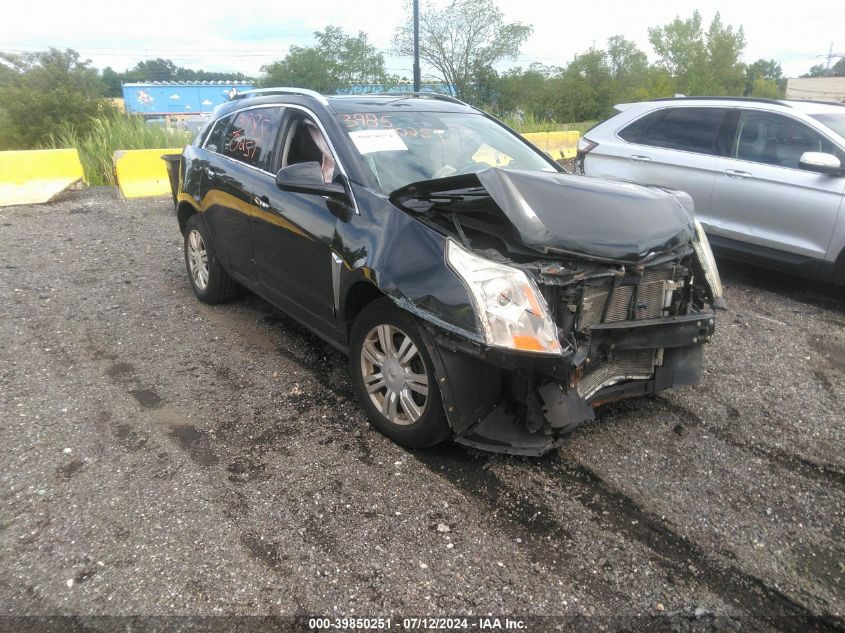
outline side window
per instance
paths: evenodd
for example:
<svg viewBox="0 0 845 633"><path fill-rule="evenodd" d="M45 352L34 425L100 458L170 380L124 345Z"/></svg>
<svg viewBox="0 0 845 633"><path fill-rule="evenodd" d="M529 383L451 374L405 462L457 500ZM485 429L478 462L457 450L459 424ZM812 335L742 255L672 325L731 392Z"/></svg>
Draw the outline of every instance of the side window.
<svg viewBox="0 0 845 633"><path fill-rule="evenodd" d="M753 111L743 111L738 125L734 153L736 159L798 169L801 154L808 151L832 153L837 153L832 143L805 124L785 116L773 113Z"/></svg>
<svg viewBox="0 0 845 633"><path fill-rule="evenodd" d="M213 152L220 152L222 145L224 134L229 126L234 116L230 115L217 120L208 136L205 144L205 148Z"/></svg>
<svg viewBox="0 0 845 633"><path fill-rule="evenodd" d="M282 108L258 108L247 110L237 113L231 125L227 130L219 151L224 155L257 168L268 171L272 168L273 151L281 120Z"/></svg>
<svg viewBox="0 0 845 633"><path fill-rule="evenodd" d="M719 131L727 111L723 108L710 108L676 107L662 110L662 116L649 127L644 139L640 143L653 146L711 155L718 155L717 140Z"/></svg>
<svg viewBox="0 0 845 633"><path fill-rule="evenodd" d="M309 162L316 162L320 164L324 182L331 183L336 174L336 163L330 148L319 127L313 119L303 113L295 113L288 120L282 147L282 167L298 163Z"/></svg>

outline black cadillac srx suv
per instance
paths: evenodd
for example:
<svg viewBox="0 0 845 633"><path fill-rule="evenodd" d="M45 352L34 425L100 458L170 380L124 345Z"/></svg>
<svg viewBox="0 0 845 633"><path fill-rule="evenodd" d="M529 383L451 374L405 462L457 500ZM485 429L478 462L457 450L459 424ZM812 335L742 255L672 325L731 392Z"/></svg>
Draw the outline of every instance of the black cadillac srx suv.
<svg viewBox="0 0 845 633"><path fill-rule="evenodd" d="M351 381L373 426L407 447L426 447L451 437L464 445L517 454L541 454L551 449L561 434L592 418L598 404L695 382L701 375L703 345L714 334L714 307L722 306L721 285L709 246L687 195L667 189L568 175L553 160L492 117L451 97L414 93L327 97L307 90L279 88L247 93L219 107L206 127L171 165L177 214L190 281L199 300L211 303L228 300L241 285L264 298L349 355Z"/></svg>

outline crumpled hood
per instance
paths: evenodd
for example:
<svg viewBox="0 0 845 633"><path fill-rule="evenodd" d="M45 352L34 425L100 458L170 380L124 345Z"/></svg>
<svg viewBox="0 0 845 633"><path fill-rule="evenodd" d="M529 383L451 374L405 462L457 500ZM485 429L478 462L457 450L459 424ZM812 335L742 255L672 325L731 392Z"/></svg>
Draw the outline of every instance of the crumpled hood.
<svg viewBox="0 0 845 633"><path fill-rule="evenodd" d="M692 240L694 233L694 216L691 197L684 193L617 180L596 178L558 173L521 171L497 168L490 168L477 173L415 183L390 194L392 199L404 199L408 193L435 193L481 185L512 223L518 238L523 244L539 251L581 255L604 259L638 262L652 253L661 253Z"/></svg>

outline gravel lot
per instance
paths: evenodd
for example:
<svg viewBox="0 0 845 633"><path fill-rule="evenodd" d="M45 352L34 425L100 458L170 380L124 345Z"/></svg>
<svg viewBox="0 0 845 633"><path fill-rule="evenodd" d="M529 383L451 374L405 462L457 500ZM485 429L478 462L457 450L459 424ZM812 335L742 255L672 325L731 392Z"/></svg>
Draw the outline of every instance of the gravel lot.
<svg viewBox="0 0 845 633"><path fill-rule="evenodd" d="M749 631L845 630L845 299L839 290L724 262L729 312L720 315L700 385L600 408L597 420L572 434L557 453L542 459L493 456L450 445L410 453L370 429L352 397L345 357L259 298L249 295L215 308L195 301L184 270L181 240L169 200L119 201L109 188L72 192L50 205L0 209L0 486L0 615L237 615L416 616L427 615L568 616L533 621L533 629Z"/></svg>

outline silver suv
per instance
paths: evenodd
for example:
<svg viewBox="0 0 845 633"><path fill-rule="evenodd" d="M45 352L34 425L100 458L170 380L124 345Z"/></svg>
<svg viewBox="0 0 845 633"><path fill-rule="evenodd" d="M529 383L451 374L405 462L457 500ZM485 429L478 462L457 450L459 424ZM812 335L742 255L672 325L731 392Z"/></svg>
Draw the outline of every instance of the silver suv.
<svg viewBox="0 0 845 633"><path fill-rule="evenodd" d="M705 228L714 251L726 257L777 268L841 284L845 281L845 104L729 98L676 98L616 105L617 114L588 131L579 143L575 170L589 176L612 177L685 191L693 197L696 215Z"/></svg>

